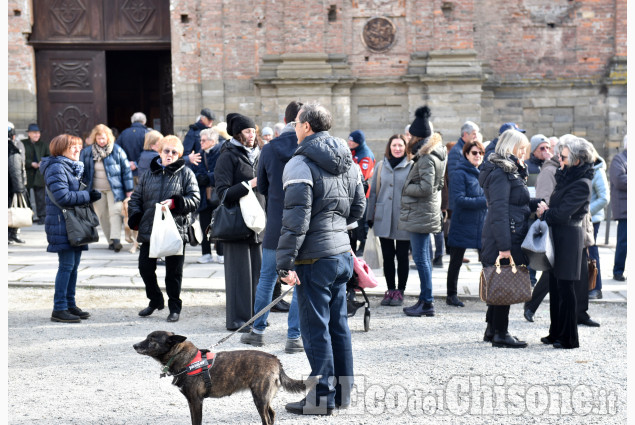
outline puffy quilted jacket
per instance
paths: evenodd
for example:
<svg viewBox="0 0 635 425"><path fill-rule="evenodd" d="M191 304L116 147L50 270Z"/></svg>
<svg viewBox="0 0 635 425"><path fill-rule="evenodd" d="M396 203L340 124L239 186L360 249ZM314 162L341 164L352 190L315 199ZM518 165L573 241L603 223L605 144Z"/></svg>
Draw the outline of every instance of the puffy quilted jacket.
<svg viewBox="0 0 635 425"><path fill-rule="evenodd" d="M607 177L606 174L606 164L603 158L599 157L594 164L593 168L595 170L592 181L592 185L591 200L589 208L592 218L592 223L599 223L605 219L604 209L610 200L610 195Z"/></svg>
<svg viewBox="0 0 635 425"><path fill-rule="evenodd" d="M348 252L351 248L346 226L362 218L366 203L359 167L354 164L349 148L343 140L332 136L327 132L318 132L307 137L301 142L294 155L284 168L283 177L283 187L285 191L281 234L276 255L277 269L294 270L294 260L316 259Z"/></svg>
<svg viewBox="0 0 635 425"><path fill-rule="evenodd" d="M116 202L124 201L126 192L132 191L134 186L133 181L133 176L125 151L118 145L114 143L112 152L107 157L103 159L105 171ZM88 146L80 152L80 160L84 165L84 175L83 179L89 191L93 189L94 168L94 161L92 155L92 147Z"/></svg>
<svg viewBox="0 0 635 425"><path fill-rule="evenodd" d="M54 196L56 202L63 207L70 207L89 203L90 198L88 190L80 190L80 183L84 168L83 163L79 161L74 161L63 156L44 157L39 168L44 176L46 185ZM46 207L45 229L48 243L47 252L55 252L71 249L67 236L65 220L62 211L49 199L48 192L45 197ZM87 250L87 244L80 249Z"/></svg>
<svg viewBox="0 0 635 425"><path fill-rule="evenodd" d="M160 163L160 157L156 156L150 164L150 171L141 176L139 182L132 195L128 205L129 224L131 228L138 228L138 242L149 242L153 226L155 204L171 198L176 206L171 211L178 229L184 241L188 242L187 231L190 221L190 214L198 208L200 201L199 189L193 171L186 166L182 158L164 168Z"/></svg>
<svg viewBox="0 0 635 425"><path fill-rule="evenodd" d="M440 137L427 139L425 143L416 154L413 159L413 164L403 188L401 202L401 209L399 223L399 228L414 233L439 233L442 229L441 198L444 181L444 176L447 159L447 152Z"/></svg>

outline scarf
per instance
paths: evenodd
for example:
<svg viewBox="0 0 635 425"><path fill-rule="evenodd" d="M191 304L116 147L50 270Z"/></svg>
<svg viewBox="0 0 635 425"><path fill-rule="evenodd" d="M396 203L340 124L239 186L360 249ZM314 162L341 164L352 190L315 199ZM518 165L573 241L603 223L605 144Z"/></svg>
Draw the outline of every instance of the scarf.
<svg viewBox="0 0 635 425"><path fill-rule="evenodd" d="M229 142L240 148L244 149L251 164L253 165L258 157L260 151L259 147L255 144L253 148L248 148L238 141L236 139L232 138Z"/></svg>
<svg viewBox="0 0 635 425"><path fill-rule="evenodd" d="M59 160L70 166L72 170L72 174L80 180L81 180L83 175L84 169L84 163L80 161L75 161L63 156L58 156Z"/></svg>
<svg viewBox="0 0 635 425"><path fill-rule="evenodd" d="M99 146L95 141L92 146L92 156L94 161L96 162L100 160L102 160L106 157L110 155L114 147L114 143L110 143L103 147Z"/></svg>
<svg viewBox="0 0 635 425"><path fill-rule="evenodd" d="M517 167L517 172L521 179L526 182L528 178L528 170L526 165L516 157L512 154L510 154L509 158Z"/></svg>
<svg viewBox="0 0 635 425"><path fill-rule="evenodd" d="M404 156L397 158L390 156L392 157L388 158L388 161L390 165L393 170L404 160Z"/></svg>

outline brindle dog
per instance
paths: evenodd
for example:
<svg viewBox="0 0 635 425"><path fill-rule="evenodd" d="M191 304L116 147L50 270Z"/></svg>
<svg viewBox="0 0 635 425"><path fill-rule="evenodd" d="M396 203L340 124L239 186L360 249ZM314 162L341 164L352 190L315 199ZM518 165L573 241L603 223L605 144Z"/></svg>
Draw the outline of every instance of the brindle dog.
<svg viewBox="0 0 635 425"><path fill-rule="evenodd" d="M276 356L256 350L244 350L240 351L217 352L213 366L209 370L212 385L210 391L206 387L203 374L191 375L184 373L174 377L172 383L180 388L189 403L192 425L202 425L202 407L204 398L220 398L242 390L250 389L263 425L272 425L275 420L275 412L271 406L271 402L280 386L293 393L299 393L306 390L306 385L303 381L291 379L286 375L280 362ZM152 357L164 366L170 362L168 374L175 375L184 370L192 361L199 350L183 336L164 331L154 331L148 335L146 339L132 346L138 353Z"/></svg>

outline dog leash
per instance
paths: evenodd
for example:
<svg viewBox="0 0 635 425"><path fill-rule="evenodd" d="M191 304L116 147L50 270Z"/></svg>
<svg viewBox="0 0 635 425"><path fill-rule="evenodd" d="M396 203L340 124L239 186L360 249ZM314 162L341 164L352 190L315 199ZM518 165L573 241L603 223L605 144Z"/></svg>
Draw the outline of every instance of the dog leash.
<svg viewBox="0 0 635 425"><path fill-rule="evenodd" d="M217 342L217 343L207 348L212 349L225 342L235 334L239 332L243 329L251 324L257 319L263 315L271 309L275 305L285 296L295 288L292 285L289 289L284 292L277 298L261 310L242 326Z"/></svg>

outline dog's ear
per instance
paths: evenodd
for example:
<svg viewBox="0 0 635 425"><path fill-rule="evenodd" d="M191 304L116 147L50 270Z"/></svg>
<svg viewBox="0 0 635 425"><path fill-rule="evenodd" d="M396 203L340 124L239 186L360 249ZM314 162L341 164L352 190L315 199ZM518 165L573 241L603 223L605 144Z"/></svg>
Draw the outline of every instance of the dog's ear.
<svg viewBox="0 0 635 425"><path fill-rule="evenodd" d="M175 345L183 342L187 339L185 336L177 335L172 335L167 338L167 343L169 346L173 346Z"/></svg>

